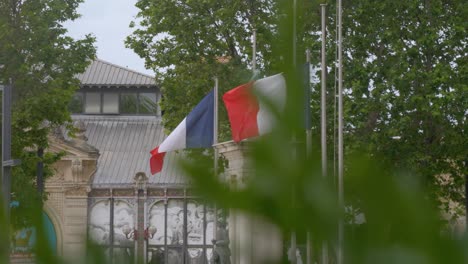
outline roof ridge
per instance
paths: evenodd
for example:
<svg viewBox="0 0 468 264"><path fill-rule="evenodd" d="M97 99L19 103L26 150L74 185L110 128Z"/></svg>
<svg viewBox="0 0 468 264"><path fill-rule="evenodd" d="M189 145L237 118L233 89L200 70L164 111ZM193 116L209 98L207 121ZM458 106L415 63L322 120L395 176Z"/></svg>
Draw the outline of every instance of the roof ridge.
<svg viewBox="0 0 468 264"><path fill-rule="evenodd" d="M98 61L102 63L110 65L114 67L115 67L128 71L147 77L155 79L155 76L153 76L139 72L135 70L124 67L107 61L99 58L96 58L95 61Z"/></svg>

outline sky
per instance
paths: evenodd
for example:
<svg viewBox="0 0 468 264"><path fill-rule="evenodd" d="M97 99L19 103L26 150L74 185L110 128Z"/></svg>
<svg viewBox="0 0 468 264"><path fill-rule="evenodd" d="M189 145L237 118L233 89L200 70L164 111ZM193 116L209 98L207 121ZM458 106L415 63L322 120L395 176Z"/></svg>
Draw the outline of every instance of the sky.
<svg viewBox="0 0 468 264"><path fill-rule="evenodd" d="M68 22L63 25L69 30L68 35L75 38L83 38L84 35L91 33L96 37L97 57L101 59L136 71L154 76L153 71L144 69L144 59L141 58L130 49L125 48L124 41L126 36L130 35L132 31L129 27L130 22L133 21L139 10L134 6L137 0L86 0L79 6L78 11L82 17L72 22Z"/></svg>

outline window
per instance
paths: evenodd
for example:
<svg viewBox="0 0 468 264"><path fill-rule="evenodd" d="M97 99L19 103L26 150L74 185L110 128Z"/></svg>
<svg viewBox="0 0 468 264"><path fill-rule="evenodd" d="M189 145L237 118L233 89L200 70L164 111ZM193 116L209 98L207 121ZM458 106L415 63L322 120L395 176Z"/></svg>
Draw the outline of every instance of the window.
<svg viewBox="0 0 468 264"><path fill-rule="evenodd" d="M134 255L134 248L135 248L133 239L127 238L123 230L128 227L133 229L135 221L135 217L136 213L134 207L135 200L131 199L118 199L110 198L97 200L92 206L90 212L90 216L88 226L88 234L90 239L95 243L101 246L105 251L108 258L111 262L124 263L133 263ZM111 219L114 221L111 223ZM112 218L110 217L112 213Z"/></svg>
<svg viewBox="0 0 468 264"><path fill-rule="evenodd" d="M89 93L90 92L86 93L85 113L94 114L100 113L100 104L101 102L100 97L100 93L95 92Z"/></svg>
<svg viewBox="0 0 468 264"><path fill-rule="evenodd" d="M120 113L125 114L136 114L137 112L138 98L137 93L122 93L120 97Z"/></svg>
<svg viewBox="0 0 468 264"><path fill-rule="evenodd" d="M190 264L212 263L215 213L212 207L193 197L179 197L180 193L176 193L179 189L169 195L174 195L178 197L147 197L144 201L134 197L90 197L89 206L88 237L103 249L111 263L133 263L132 260L146 258L146 263L177 264L183 263ZM219 221L217 227L218 239L227 240L228 228ZM138 248L138 241L134 235L144 233L143 241L145 245L141 255L134 250ZM150 228L154 229L154 233L146 233ZM218 210L218 216L226 217ZM133 190L129 190L131 195Z"/></svg>
<svg viewBox="0 0 468 264"><path fill-rule="evenodd" d="M84 94L80 92L77 92L72 98L69 104L69 111L72 113L81 113L83 112L83 108Z"/></svg>
<svg viewBox="0 0 468 264"><path fill-rule="evenodd" d="M139 108L138 106L139 113L146 114L155 114L157 110L157 101L156 94L154 93L140 93L139 96Z"/></svg>
<svg viewBox="0 0 468 264"><path fill-rule="evenodd" d="M158 108L157 103L158 97L156 92L146 92L142 93L132 92L106 92L77 92L73 97L69 105L69 109L72 113L101 114L129 114L154 115L158 114Z"/></svg>
<svg viewBox="0 0 468 264"><path fill-rule="evenodd" d="M154 237L147 241L147 257L148 263L154 263L150 261L157 263L185 263L203 263L211 263L212 251L213 250L212 241L214 237L214 218L213 209L195 200L175 199L170 199L166 202L161 200L149 205L148 219L149 225L156 227L158 231L155 233Z"/></svg>
<svg viewBox="0 0 468 264"><path fill-rule="evenodd" d="M108 114L118 114L119 112L119 94L117 93L103 93L103 107L102 112Z"/></svg>

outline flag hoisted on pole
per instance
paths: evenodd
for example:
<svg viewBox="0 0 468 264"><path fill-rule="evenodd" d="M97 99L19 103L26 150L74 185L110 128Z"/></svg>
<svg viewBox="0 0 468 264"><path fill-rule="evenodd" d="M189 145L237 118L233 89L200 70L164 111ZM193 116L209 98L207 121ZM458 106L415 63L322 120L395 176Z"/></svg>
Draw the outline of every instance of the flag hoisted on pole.
<svg viewBox="0 0 468 264"><path fill-rule="evenodd" d="M238 142L244 139L258 136L266 134L272 131L276 123L276 119L268 105L276 107L281 112L283 111L286 103L286 83L282 74L277 74L256 81L241 85L227 92L223 96L223 100L225 104L231 126L233 141Z"/></svg>
<svg viewBox="0 0 468 264"><path fill-rule="evenodd" d="M152 175L162 171L165 152L189 148L209 148L213 146L214 133L213 129L214 125L214 90L211 90L201 101L159 146L155 148L151 151L150 166Z"/></svg>

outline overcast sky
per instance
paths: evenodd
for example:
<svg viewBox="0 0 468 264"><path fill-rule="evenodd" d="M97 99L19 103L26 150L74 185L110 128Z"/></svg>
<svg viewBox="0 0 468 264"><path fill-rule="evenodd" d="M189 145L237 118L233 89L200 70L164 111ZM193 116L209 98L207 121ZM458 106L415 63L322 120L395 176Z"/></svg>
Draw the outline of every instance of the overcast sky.
<svg viewBox="0 0 468 264"><path fill-rule="evenodd" d="M130 49L125 49L124 40L132 31L129 27L130 23L139 11L135 6L136 0L86 0L80 6L77 11L83 16L73 22L66 23L65 26L69 31L69 35L75 38L81 38L86 34L91 33L96 37L97 55L100 59L144 73L154 76L153 72L144 68L144 61Z"/></svg>

